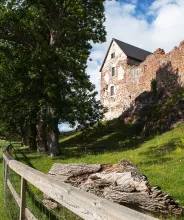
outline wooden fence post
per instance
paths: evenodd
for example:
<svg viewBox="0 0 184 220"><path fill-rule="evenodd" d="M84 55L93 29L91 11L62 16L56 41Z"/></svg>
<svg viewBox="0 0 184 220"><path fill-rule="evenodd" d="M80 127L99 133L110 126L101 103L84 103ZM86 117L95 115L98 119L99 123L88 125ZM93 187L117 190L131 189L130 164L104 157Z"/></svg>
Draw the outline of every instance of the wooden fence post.
<svg viewBox="0 0 184 220"><path fill-rule="evenodd" d="M25 220L25 215L26 201L26 181L22 176L21 179L21 196L20 211L20 220Z"/></svg>
<svg viewBox="0 0 184 220"><path fill-rule="evenodd" d="M6 197L7 191L7 187L8 173L8 165L6 161L4 159L4 201L6 204Z"/></svg>

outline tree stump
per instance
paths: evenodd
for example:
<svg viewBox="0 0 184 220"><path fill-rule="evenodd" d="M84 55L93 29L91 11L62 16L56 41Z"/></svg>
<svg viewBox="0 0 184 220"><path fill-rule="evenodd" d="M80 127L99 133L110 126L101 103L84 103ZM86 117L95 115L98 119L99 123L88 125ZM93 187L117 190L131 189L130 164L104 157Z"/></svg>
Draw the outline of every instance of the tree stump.
<svg viewBox="0 0 184 220"><path fill-rule="evenodd" d="M145 176L139 172L137 168L133 164L128 161L124 159L117 164L54 164L49 173L54 178L58 180L92 193L100 197L102 197L119 204L124 205L137 210L148 211L154 213L159 213L168 214L170 213L178 215L182 215L182 209L179 205L179 202L177 201L171 196L156 187L151 187L149 182Z"/></svg>

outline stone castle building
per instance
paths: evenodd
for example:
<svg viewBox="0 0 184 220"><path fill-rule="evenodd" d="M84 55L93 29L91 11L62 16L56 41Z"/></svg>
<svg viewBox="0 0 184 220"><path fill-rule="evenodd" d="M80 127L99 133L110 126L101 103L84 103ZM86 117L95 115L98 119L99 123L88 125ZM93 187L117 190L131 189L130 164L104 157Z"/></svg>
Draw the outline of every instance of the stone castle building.
<svg viewBox="0 0 184 220"><path fill-rule="evenodd" d="M163 89L168 94L174 91L180 87L183 87L184 83L184 41L180 43L180 47L175 47L170 53L165 54L164 50L159 48L152 55L152 53L120 41L116 39L112 39L104 60L100 70L101 74L101 86L100 97L102 105L107 108L107 112L104 117L108 120L119 117L131 104L134 104L135 100L139 95L145 91L150 91L151 87L151 83L152 79L156 79L158 89Z"/></svg>

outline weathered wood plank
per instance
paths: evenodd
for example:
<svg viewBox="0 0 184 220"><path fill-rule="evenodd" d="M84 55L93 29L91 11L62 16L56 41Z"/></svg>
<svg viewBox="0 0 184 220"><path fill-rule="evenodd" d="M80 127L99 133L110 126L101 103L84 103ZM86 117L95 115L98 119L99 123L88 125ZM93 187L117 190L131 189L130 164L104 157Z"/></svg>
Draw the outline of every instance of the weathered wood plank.
<svg viewBox="0 0 184 220"><path fill-rule="evenodd" d="M151 217L130 209L126 207L113 203L107 200L94 195L83 191L74 187L67 185L69 184L58 182L60 181L55 180L51 177L38 171L15 160L9 157L6 152L3 156L7 162L10 168L24 178L33 185L52 198L76 214L84 219L89 220L128 220L126 219L133 220L151 220L156 219Z"/></svg>
<svg viewBox="0 0 184 220"><path fill-rule="evenodd" d="M20 212L20 220L25 220L25 215L26 201L26 181L22 176L21 179L21 197Z"/></svg>
<svg viewBox="0 0 184 220"><path fill-rule="evenodd" d="M13 196L19 207L21 206L21 199L13 187L10 181L11 180L7 180L7 184ZM28 220L37 220L37 218L32 214L30 210L26 207L25 210L25 215Z"/></svg>
<svg viewBox="0 0 184 220"><path fill-rule="evenodd" d="M10 155L6 150L4 153L3 151L3 156L4 160L8 163L10 160L14 160L15 159L11 156L13 155Z"/></svg>

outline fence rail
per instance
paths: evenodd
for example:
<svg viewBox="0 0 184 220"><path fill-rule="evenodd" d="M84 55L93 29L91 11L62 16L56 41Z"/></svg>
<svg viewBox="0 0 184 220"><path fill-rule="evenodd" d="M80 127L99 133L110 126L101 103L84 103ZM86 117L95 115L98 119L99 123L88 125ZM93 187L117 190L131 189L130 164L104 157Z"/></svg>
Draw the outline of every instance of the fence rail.
<svg viewBox="0 0 184 220"><path fill-rule="evenodd" d="M20 208L20 220L26 220L24 219L32 220L37 219L32 213L26 205L26 186L27 182L31 184L63 206L82 218L86 220L150 220L154 220L155 218L146 215L128 208L111 202L105 199L79 189L69 185L65 183L62 183L45 174L26 165L20 162L15 160L8 151L3 152L4 164L4 187L5 199L8 186L15 200ZM8 173L9 169L13 170L13 171L21 176L21 195L19 196L10 181L8 177ZM71 218L67 220L72 220Z"/></svg>

